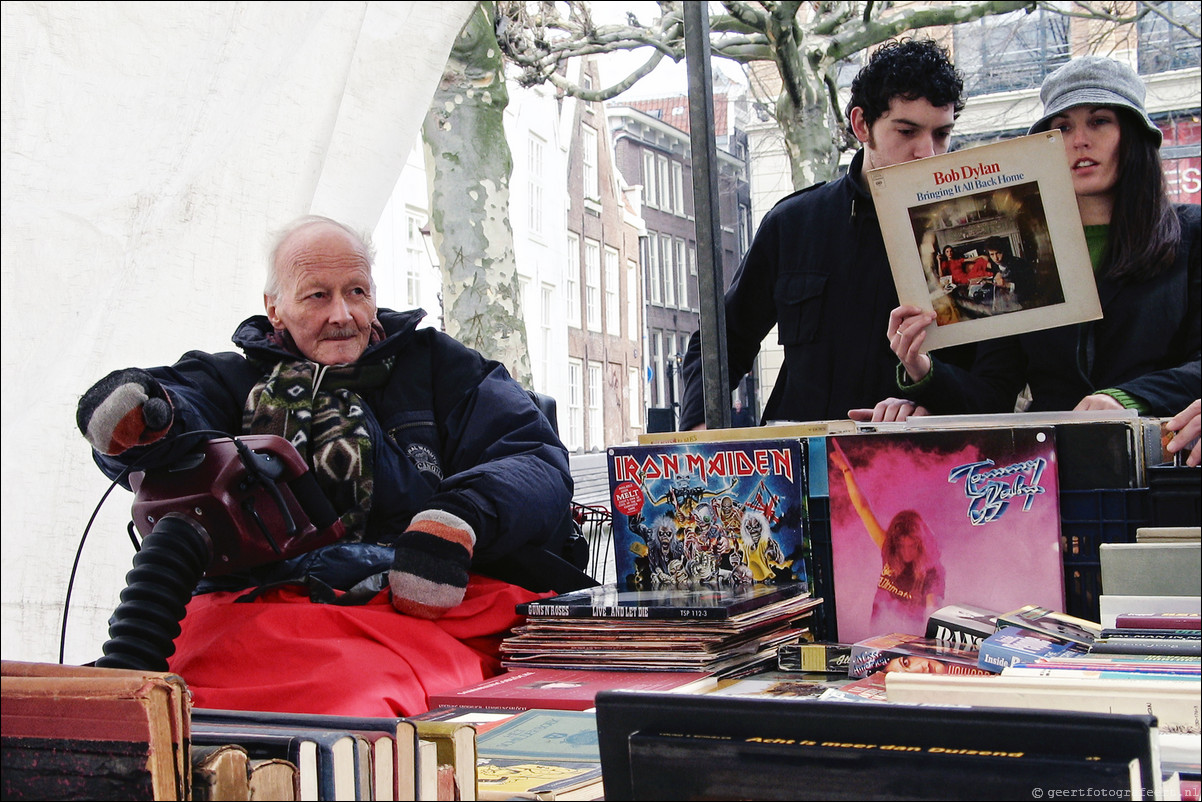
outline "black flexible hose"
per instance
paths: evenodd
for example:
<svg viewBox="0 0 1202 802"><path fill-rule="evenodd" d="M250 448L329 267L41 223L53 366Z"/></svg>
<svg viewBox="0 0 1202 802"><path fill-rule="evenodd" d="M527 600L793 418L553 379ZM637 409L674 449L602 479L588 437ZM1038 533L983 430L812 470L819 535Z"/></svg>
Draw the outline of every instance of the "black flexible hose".
<svg viewBox="0 0 1202 802"><path fill-rule="evenodd" d="M212 557L211 537L198 522L182 514L173 512L165 515L157 522L133 559L133 568L126 574L126 587L120 594L121 602L110 618L109 639L102 647L104 656L96 660L95 665L101 667L161 671L167 671L167 658L174 653L174 640L180 633L180 623L184 617L186 606Z"/></svg>

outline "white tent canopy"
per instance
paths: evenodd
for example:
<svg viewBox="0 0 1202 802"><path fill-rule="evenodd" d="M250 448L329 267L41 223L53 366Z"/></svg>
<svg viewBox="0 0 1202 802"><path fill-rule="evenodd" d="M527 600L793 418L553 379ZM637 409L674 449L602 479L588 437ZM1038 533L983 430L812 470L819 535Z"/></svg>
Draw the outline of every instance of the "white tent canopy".
<svg viewBox="0 0 1202 802"><path fill-rule="evenodd" d="M89 385L114 368L172 363L187 349L229 350L229 336L240 321L261 310L264 267L272 232L303 213L327 214L365 231L375 227L416 137L454 39L476 6L475 2L207 2L185 3L4 2L2 7L2 203L3 403L2 436L3 658L57 661L63 598L81 532L107 487L74 423L76 401ZM83 551L70 611L66 662L81 663L97 658L134 552L125 531L131 496L119 488L101 511Z"/></svg>

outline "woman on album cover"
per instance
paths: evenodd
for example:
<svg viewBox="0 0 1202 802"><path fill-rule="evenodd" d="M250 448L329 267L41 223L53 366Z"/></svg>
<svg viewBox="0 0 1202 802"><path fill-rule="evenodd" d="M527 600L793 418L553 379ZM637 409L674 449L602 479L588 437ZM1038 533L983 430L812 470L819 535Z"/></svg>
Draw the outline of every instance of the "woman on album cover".
<svg viewBox="0 0 1202 802"><path fill-rule="evenodd" d="M930 613L942 606L945 583L945 574L933 534L919 513L911 509L896 513L886 528L882 526L856 482L852 468L837 440L831 439L827 457L843 476L851 502L881 554L881 570L871 612L870 626L875 634L901 633L922 635Z"/></svg>

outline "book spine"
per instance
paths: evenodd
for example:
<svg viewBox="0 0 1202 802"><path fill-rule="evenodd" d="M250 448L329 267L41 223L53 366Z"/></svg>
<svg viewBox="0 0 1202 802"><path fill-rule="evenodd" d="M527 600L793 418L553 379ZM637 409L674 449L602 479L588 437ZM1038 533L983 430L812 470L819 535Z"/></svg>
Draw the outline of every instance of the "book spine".
<svg viewBox="0 0 1202 802"><path fill-rule="evenodd" d="M1186 641L1130 638L1114 638L1096 642L1091 648L1091 652L1101 654L1152 654L1202 656L1202 642L1197 639Z"/></svg>
<svg viewBox="0 0 1202 802"><path fill-rule="evenodd" d="M1122 628L1190 629L1196 633L1202 630L1202 616L1191 614L1120 613L1115 616L1115 628Z"/></svg>
<svg viewBox="0 0 1202 802"><path fill-rule="evenodd" d="M1133 637L1163 639L1199 639L1199 631L1186 629L1138 628L1107 628L1102 631L1101 638L1122 637Z"/></svg>

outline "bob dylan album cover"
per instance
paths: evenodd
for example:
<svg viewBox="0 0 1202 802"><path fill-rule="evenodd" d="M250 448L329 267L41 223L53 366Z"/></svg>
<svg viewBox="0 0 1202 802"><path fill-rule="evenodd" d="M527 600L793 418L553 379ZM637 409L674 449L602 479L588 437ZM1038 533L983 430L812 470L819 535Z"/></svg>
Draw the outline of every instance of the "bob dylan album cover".
<svg viewBox="0 0 1202 802"><path fill-rule="evenodd" d="M848 643L896 632L923 636L929 614L950 603L1007 611L1030 603L1064 610L1057 467L1053 431L1049 426L986 429L866 434L828 437L832 561L838 640Z"/></svg>
<svg viewBox="0 0 1202 802"><path fill-rule="evenodd" d="M1074 194L1057 131L1006 141L872 171L870 179L899 297L904 302L935 311L937 318L926 338L929 349L1101 317L1100 308Z"/></svg>

